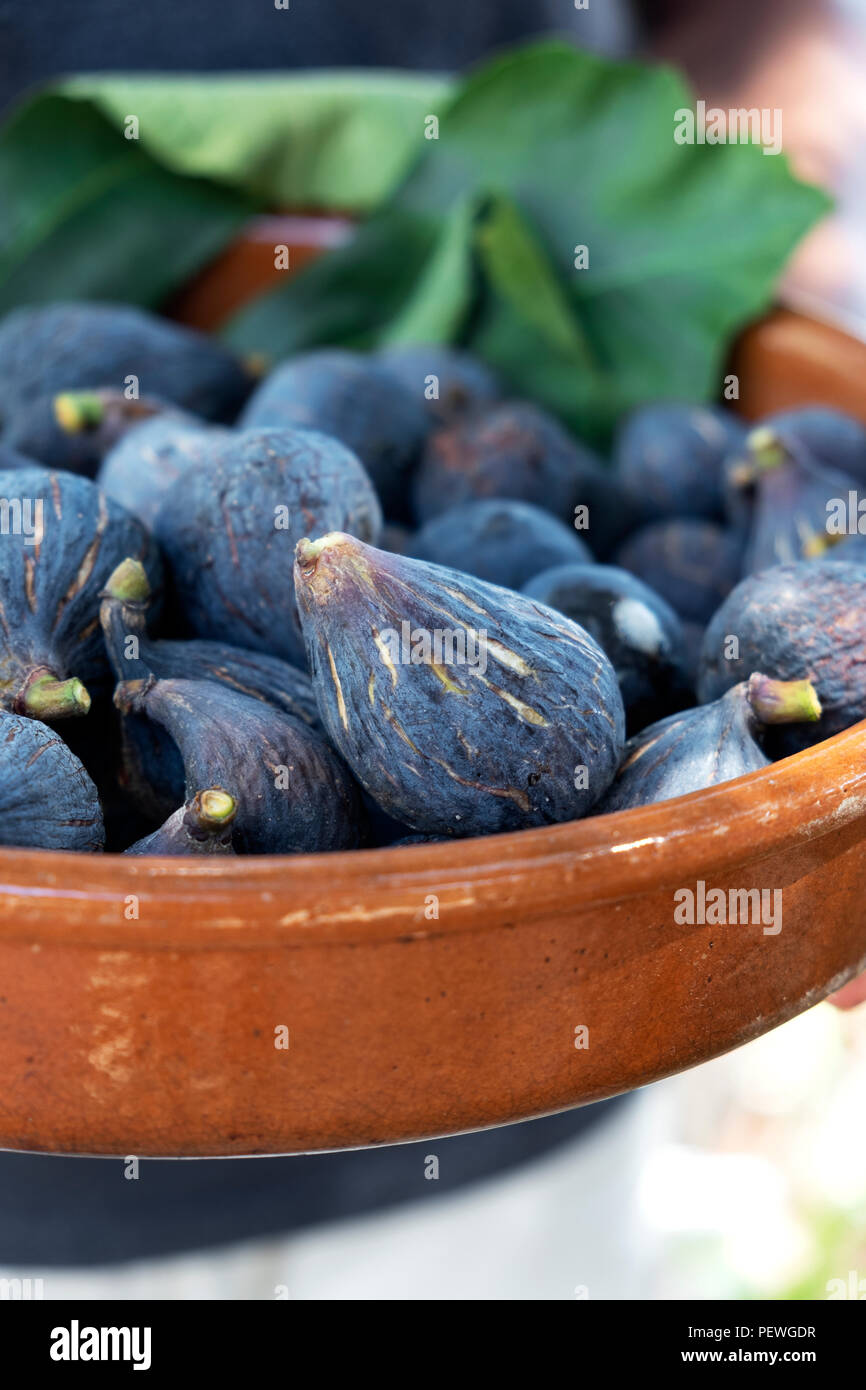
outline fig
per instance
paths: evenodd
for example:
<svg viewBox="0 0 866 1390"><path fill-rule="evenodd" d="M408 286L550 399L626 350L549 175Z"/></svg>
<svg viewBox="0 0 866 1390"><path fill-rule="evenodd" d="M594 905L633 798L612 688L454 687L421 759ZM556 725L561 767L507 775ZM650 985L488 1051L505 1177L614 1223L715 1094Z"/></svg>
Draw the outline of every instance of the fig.
<svg viewBox="0 0 866 1390"><path fill-rule="evenodd" d="M816 547L816 553L810 557L845 563L852 563L860 565L866 565L866 535L856 534L851 535L829 536L824 537L820 546Z"/></svg>
<svg viewBox="0 0 866 1390"><path fill-rule="evenodd" d="M156 589L162 581L159 558L144 527L85 478L32 466L0 474L0 707L49 722L86 713L90 706L89 685L95 693L109 678L109 670L99 625L99 594L116 565L127 555L142 560Z"/></svg>
<svg viewBox="0 0 866 1390"><path fill-rule="evenodd" d="M613 564L634 574L669 603L683 620L704 625L737 582L741 574L743 541L734 531L711 522L688 518L674 518L669 520L651 523L634 532L618 549L613 558Z"/></svg>
<svg viewBox="0 0 866 1390"><path fill-rule="evenodd" d="M577 818L603 793L618 764L624 737L624 711L613 667L584 629L533 600L451 569L377 550L345 534L337 533L297 544L295 584L322 724L360 782L388 814L416 832L454 836L492 833Z"/></svg>
<svg viewBox="0 0 866 1390"><path fill-rule="evenodd" d="M38 396L17 411L3 433L4 443L48 467L94 477L104 455L129 431L144 421L160 416L183 418L183 413L176 407L155 397L128 399L124 390L115 387Z"/></svg>
<svg viewBox="0 0 866 1390"><path fill-rule="evenodd" d="M814 688L808 680L778 681L754 672L749 679L734 686L717 700L670 716L652 725L628 742L620 769L597 809L599 815L666 800L737 778L767 765L770 761L758 743L765 727L796 722L815 723L822 711Z"/></svg>
<svg viewBox="0 0 866 1390"><path fill-rule="evenodd" d="M108 654L118 681L141 679L154 674L157 678L200 679L215 681L248 696L269 703L307 724L317 724L317 707L311 681L303 670L266 654L201 639L181 640L149 639L147 635L147 610L151 595L146 572L140 562L127 557L110 576L103 591L100 616Z"/></svg>
<svg viewBox="0 0 866 1390"><path fill-rule="evenodd" d="M641 407L629 414L619 428L614 445L614 464L618 477L640 500L646 521L680 517L716 519L723 515L723 464L727 456L742 445L747 428L734 416L720 407L670 403L658 403Z"/></svg>
<svg viewBox="0 0 866 1390"><path fill-rule="evenodd" d="M237 811L237 805L233 797L221 788L212 788L198 793L185 805L172 814L163 826L130 846L124 853L132 855L218 855L233 854L232 827Z"/></svg>
<svg viewBox="0 0 866 1390"><path fill-rule="evenodd" d="M125 304L72 302L19 308L9 313L0 323L0 415L4 428L13 427L16 414L36 398L96 387L126 388L128 377L134 377L142 394L168 400L206 418L223 421L233 419L251 389L252 379L238 360L218 341Z"/></svg>
<svg viewBox="0 0 866 1390"><path fill-rule="evenodd" d="M541 506L572 526L575 521L575 507L587 507L586 538L597 555L601 555L640 518L637 505L591 450L571 438L557 421L532 403L507 402L432 433L413 482L413 504L416 521L420 526L454 506L476 500L509 498Z"/></svg>
<svg viewBox="0 0 866 1390"><path fill-rule="evenodd" d="M198 788L226 788L237 804L232 840L239 853L284 853L325 851L357 847L363 834L359 791L344 765L321 735L280 710L214 682L203 680L160 680L152 677L120 683L115 690L115 704L123 716L146 720L165 733L175 745L183 767L184 786L157 789L183 803L193 800ZM146 775L165 770L148 762Z"/></svg>
<svg viewBox="0 0 866 1390"><path fill-rule="evenodd" d="M747 453L729 468L728 481L730 486L751 492L749 533L743 563L744 574L818 555L825 549L832 503L836 500L848 507L850 497L856 497L857 482L852 477L818 465L798 441L785 441L767 427L751 432L747 442Z"/></svg>
<svg viewBox="0 0 866 1390"><path fill-rule="evenodd" d="M508 499L467 502L440 514L420 529L411 541L408 553L416 558L462 571L507 588L519 589L540 569L559 564L589 562L593 555L574 530L548 512L530 504Z"/></svg>
<svg viewBox="0 0 866 1390"><path fill-rule="evenodd" d="M96 788L81 763L54 731L38 720L0 710L0 845L60 850L95 852L103 848L105 838L102 813Z"/></svg>
<svg viewBox="0 0 866 1390"><path fill-rule="evenodd" d="M292 587L291 558L295 542L309 530L324 531L340 526L371 542L378 539L382 514L370 480L356 456L337 440L309 430L249 430L215 444L208 457L190 465L169 490L157 515L154 532L168 559L173 585L191 634L265 652L302 665L304 650Z"/></svg>
<svg viewBox="0 0 866 1390"><path fill-rule="evenodd" d="M744 673L759 669L780 680L808 677L815 687L823 713L815 725L794 725L773 735L773 752L796 752L843 730L866 716L866 566L824 561L805 561L771 568L746 578L736 587L712 619L705 633L698 680L698 698L703 702L715 701L725 690L745 678Z"/></svg>
<svg viewBox="0 0 866 1390"><path fill-rule="evenodd" d="M612 566L592 564L567 564L544 570L524 585L522 593L562 613L585 629L604 651L615 669L626 713L626 728L629 735L694 701L688 676L684 632L679 618L665 600L628 572Z"/></svg>
<svg viewBox="0 0 866 1390"><path fill-rule="evenodd" d="M866 427L858 420L838 410L820 406L808 406L773 413L762 421L760 426L768 428L786 443L803 448L820 464L850 475L860 483L866 483Z"/></svg>
<svg viewBox="0 0 866 1390"><path fill-rule="evenodd" d="M193 415L159 416L130 430L104 457L97 475L98 485L152 530L165 496L183 472L196 463L207 465L215 445L232 437L230 431L221 426L207 426Z"/></svg>
<svg viewBox="0 0 866 1390"><path fill-rule="evenodd" d="M406 489L409 472L416 463L429 423L421 395L412 391L374 359L350 351L329 349L307 353L279 365L260 385L247 404L240 421L241 428L313 430L336 438L355 454L367 470L388 517L403 521L406 514Z"/></svg>
<svg viewBox="0 0 866 1390"><path fill-rule="evenodd" d="M492 405L502 394L495 374L488 366L467 352L440 344L398 344L379 349L378 361L423 403L432 423L445 426L464 414Z"/></svg>

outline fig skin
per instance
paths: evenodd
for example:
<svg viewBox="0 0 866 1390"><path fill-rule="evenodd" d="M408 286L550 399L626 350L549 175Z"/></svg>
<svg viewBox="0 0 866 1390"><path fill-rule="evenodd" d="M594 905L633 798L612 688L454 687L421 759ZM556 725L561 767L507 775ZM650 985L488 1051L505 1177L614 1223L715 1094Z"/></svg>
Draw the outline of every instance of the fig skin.
<svg viewBox="0 0 866 1390"><path fill-rule="evenodd" d="M37 539L37 504L42 503L42 536L39 544L31 544L29 535L10 533L0 539L0 707L50 722L88 712L91 694L95 695L109 682L110 674L99 624L99 593L118 562L128 555L143 561L153 588L159 590L162 578L159 556L145 528L86 479L63 472L52 472L35 466L0 474L0 498L10 502L18 500L32 507L32 539Z"/></svg>
<svg viewBox="0 0 866 1390"><path fill-rule="evenodd" d="M539 507L509 499L473 501L454 507L434 518L419 530L412 539L407 553L415 558L463 571L491 583L518 590L543 566L592 561L592 554L575 530Z"/></svg>
<svg viewBox="0 0 866 1390"><path fill-rule="evenodd" d="M746 436L746 427L734 416L720 407L669 403L660 403L641 407L630 413L619 427L615 440L613 457L616 475L639 498L646 522L676 517L690 517L713 520L723 517L723 465L727 456L741 447Z"/></svg>
<svg viewBox="0 0 866 1390"><path fill-rule="evenodd" d="M773 756L799 751L835 734L866 717L866 566L820 561L802 561L797 564L773 567L745 579L735 588L709 624L704 637L698 683L698 698L704 703L718 699L722 693L757 668L778 679L810 678L814 685L824 713L817 723L775 730L767 746ZM735 635L740 651L737 659L725 659L726 640Z"/></svg>
<svg viewBox="0 0 866 1390"><path fill-rule="evenodd" d="M462 416L494 404L503 396L500 383L491 368L468 352L439 344L396 344L379 349L378 362L422 402L432 424L436 426L449 425ZM432 376L438 377L438 397L428 398L428 378Z"/></svg>
<svg viewBox="0 0 866 1390"><path fill-rule="evenodd" d="M409 473L416 463L429 427L421 393L414 393L373 357L341 349L322 349L297 356L280 365L262 382L248 403L239 422L241 428L300 429L316 431L338 440L355 454L369 474L388 519L404 520L407 514L406 490Z"/></svg>
<svg viewBox="0 0 866 1390"><path fill-rule="evenodd" d="M190 801L171 815L164 825L131 845L124 853L137 856L152 855L178 856L183 855L233 855L232 827L237 811L237 804L232 796L219 787L197 793Z"/></svg>
<svg viewBox="0 0 866 1390"><path fill-rule="evenodd" d="M840 411L820 406L808 406L773 413L760 422L759 428L768 428L786 443L803 448L811 454L818 464L848 474L862 484L866 483L866 427L858 420Z"/></svg>
<svg viewBox="0 0 866 1390"><path fill-rule="evenodd" d="M152 530L164 498L179 477L190 467L199 463L207 465L213 446L232 437L229 430L219 426L209 426L192 415L177 414L170 416L160 416L138 425L109 450L101 463L97 477L98 485Z"/></svg>
<svg viewBox="0 0 866 1390"><path fill-rule="evenodd" d="M706 623L741 577L743 542L738 533L711 522L688 518L674 518L644 526L630 536L614 555L613 564L632 573L667 601L684 621L701 624Z"/></svg>
<svg viewBox="0 0 866 1390"><path fill-rule="evenodd" d="M626 712L626 728L629 735L693 702L685 637L678 615L663 599L630 573L612 566L586 564L553 566L534 577L521 589L525 595L560 612L583 627L605 652L615 669Z"/></svg>
<svg viewBox="0 0 866 1390"><path fill-rule="evenodd" d="M748 496L749 532L743 563L743 575L750 574L777 564L792 563L818 555L833 539L828 530L828 502L838 498L847 504L851 492L857 492L858 483L853 477L819 465L798 441L786 442L769 429L759 429L749 434L746 453L728 469L729 487L737 487Z"/></svg>
<svg viewBox="0 0 866 1390"><path fill-rule="evenodd" d="M238 805L232 840L239 854L318 852L359 847L363 832L360 793L347 769L321 735L279 710L213 682L198 680L149 680L120 683L115 692L115 704L123 716L131 714L150 721L167 734L177 747L184 768L185 792L176 799L189 802L201 787L227 788ZM277 786L281 769L286 769L288 786Z"/></svg>
<svg viewBox="0 0 866 1390"><path fill-rule="evenodd" d="M0 416L8 428L18 411L38 397L99 386L123 389L128 376L136 376L142 394L161 397L210 420L232 421L252 387L252 376L219 341L131 306L99 302L70 302L15 309L0 321Z"/></svg>
<svg viewBox="0 0 866 1390"><path fill-rule="evenodd" d="M206 679L222 684L242 694L264 701L313 727L319 720L312 684L307 673L273 656L202 639L179 640L149 639L147 632L147 613L151 592L144 567L137 561L127 557L110 576L101 597L100 618L107 650L117 681L145 679L152 674L160 679Z"/></svg>
<svg viewBox="0 0 866 1390"><path fill-rule="evenodd" d="M128 399L123 388L102 388L93 390L39 396L17 411L5 429L3 437L6 444L46 466L94 478L104 455L127 433L146 421L161 416L183 419L183 412L169 403L155 397Z"/></svg>
<svg viewBox="0 0 866 1390"><path fill-rule="evenodd" d="M372 541L378 540L382 522L380 507L370 480L356 456L335 439L309 430L245 430L214 446L208 457L189 466L166 494L153 530L165 553L175 593L191 635L265 652L302 666L304 649L291 581L293 549L298 539L308 530L325 531L340 526Z"/></svg>
<svg viewBox="0 0 866 1390"><path fill-rule="evenodd" d="M542 507L572 526L577 505L589 508L589 527L582 533L597 555L602 555L639 520L641 508L591 450L571 438L558 422L532 403L512 401L469 416L431 435L413 483L413 508L416 522L422 526L453 506L478 500L509 498Z"/></svg>
<svg viewBox="0 0 866 1390"><path fill-rule="evenodd" d="M373 549L344 534L334 534L297 545L296 587L322 721L333 742L365 788L388 814L418 833L469 836L547 824L580 817L604 791L618 765L624 737L624 713L615 674L608 659L582 628L530 599L456 571ZM413 630L485 633L486 668L447 660L407 664L388 645L389 630L400 636L404 619Z"/></svg>
<svg viewBox="0 0 866 1390"><path fill-rule="evenodd" d="M54 731L38 720L23 717L0 710L0 845L81 852L98 852L104 848L105 832L97 789L80 761Z"/></svg>
<svg viewBox="0 0 866 1390"><path fill-rule="evenodd" d="M623 761L611 785L596 809L599 815L668 800L731 780L766 766L770 761L757 742L765 726L781 718L802 717L807 724L821 713L813 688L803 681L790 682L790 689L757 673L724 693L718 700L675 714L648 727L626 744Z"/></svg>

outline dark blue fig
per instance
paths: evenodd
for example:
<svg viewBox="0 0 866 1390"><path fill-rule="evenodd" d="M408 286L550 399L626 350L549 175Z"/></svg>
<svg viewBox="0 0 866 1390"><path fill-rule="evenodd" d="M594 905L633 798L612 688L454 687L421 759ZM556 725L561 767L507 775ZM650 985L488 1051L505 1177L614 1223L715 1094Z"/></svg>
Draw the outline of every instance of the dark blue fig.
<svg viewBox="0 0 866 1390"><path fill-rule="evenodd" d="M252 379L240 362L218 341L128 305L79 302L20 308L10 312L0 323L0 414L4 427L14 428L14 416L37 398L98 386L124 389L134 377L142 395L162 397L205 418L223 421L233 420L251 387Z"/></svg>
<svg viewBox="0 0 866 1390"><path fill-rule="evenodd" d="M392 842L390 846L392 848L434 843L442 843L447 837L435 835L417 834L405 836Z"/></svg>
<svg viewBox="0 0 866 1390"><path fill-rule="evenodd" d="M274 707L208 680L158 680L151 678L118 684L114 701L122 716L148 720L173 740L183 765L185 789L178 801L190 802L201 787L226 790L237 804L232 841L239 853L282 853L327 851L357 847L363 835L360 794L347 769L320 734Z"/></svg>
<svg viewBox="0 0 866 1390"><path fill-rule="evenodd" d="M640 513L635 503L593 452L570 437L558 422L532 403L509 402L468 417L432 434L413 482L414 515L420 526L459 503L497 498L517 499L547 509L569 525L577 524L598 556L634 525ZM587 508L588 515L574 515L577 507Z"/></svg>
<svg viewBox="0 0 866 1390"><path fill-rule="evenodd" d="M93 390L38 396L16 412L3 434L5 444L48 467L94 477L104 455L128 432L143 422L158 416L185 418L179 408L154 397L128 399L124 390L117 388L102 388Z"/></svg>
<svg viewBox="0 0 866 1390"><path fill-rule="evenodd" d="M758 743L766 727L796 722L811 725L820 717L820 707L814 688L807 680L775 681L755 672L748 680L736 685L715 701L676 714L650 726L628 742L620 769L596 810L601 814L664 801L725 782L762 768L770 761Z"/></svg>
<svg viewBox="0 0 866 1390"><path fill-rule="evenodd" d="M836 562L866 565L866 534L853 534L839 537L828 536L824 545L819 554L813 557Z"/></svg>
<svg viewBox="0 0 866 1390"><path fill-rule="evenodd" d="M0 472L6 472L14 469L39 466L37 460L26 456L0 442Z"/></svg>
<svg viewBox="0 0 866 1390"><path fill-rule="evenodd" d="M232 436L228 430L219 426L208 426L191 415L179 417L159 416L131 430L105 455L96 480L102 489L152 529L166 494L185 471L197 463L207 466L213 449L217 443L226 441Z"/></svg>
<svg viewBox="0 0 866 1390"><path fill-rule="evenodd" d="M574 530L543 509L530 504L508 499L465 502L428 521L412 538L408 553L417 558L469 573L486 581L517 590L541 570L557 564L589 562L592 558L591 552Z"/></svg>
<svg viewBox="0 0 866 1390"><path fill-rule="evenodd" d="M161 585L161 565L146 528L84 478L33 466L0 474L0 707L48 721L86 713L90 705L89 685L95 693L108 681L109 670L99 623L100 592L118 563L128 555L143 561L155 589Z"/></svg>
<svg viewBox="0 0 866 1390"><path fill-rule="evenodd" d="M309 531L319 532L341 527L373 542L379 538L382 512L372 485L358 458L337 440L312 431L289 429L259 430L249 429L216 444L203 459L187 468L167 493L153 529L167 556L175 592L192 634L269 653L302 665L304 650L292 585L292 558L295 542Z"/></svg>
<svg viewBox="0 0 866 1390"><path fill-rule="evenodd" d="M22 717L0 710L0 845L57 850L94 852L102 849L105 839L103 821L97 790L80 761L54 732L38 720Z"/></svg>
<svg viewBox="0 0 866 1390"><path fill-rule="evenodd" d="M704 703L717 699L726 689L744 679L748 672L759 669L778 679L810 678L814 686L824 713L816 725L793 725L773 739L773 752L794 752L823 740L866 718L866 567L826 561L804 561L793 565L777 566L746 578L736 587L712 619L705 634L698 683L698 696Z"/></svg>
<svg viewBox="0 0 866 1390"><path fill-rule="evenodd" d="M150 855L225 855L234 853L232 842L232 828L237 812L237 804L232 796L220 788L212 788L198 793L185 805L172 814L160 828L132 844L124 853L137 856Z"/></svg>
<svg viewBox="0 0 866 1390"><path fill-rule="evenodd" d="M406 489L409 472L415 464L428 429L428 420L421 395L413 392L373 358L345 350L319 350L291 359L277 367L260 385L243 412L240 423L243 428L312 430L337 438L360 459L371 478L387 515L401 521L406 516Z"/></svg>
<svg viewBox="0 0 866 1390"><path fill-rule="evenodd" d="M639 500L647 521L673 517L720 518L723 512L723 463L729 454L740 447L746 435L746 428L742 422L720 407L670 403L660 403L641 407L628 415L620 427L615 441L614 458L617 475Z"/></svg>
<svg viewBox="0 0 866 1390"><path fill-rule="evenodd" d="M747 574L776 565L820 556L832 538L829 528L838 524L839 507L858 516L856 479L819 465L798 441L786 442L767 427L749 434L746 451L728 470L729 485L751 494L749 531L743 563L743 573Z"/></svg>
<svg viewBox="0 0 866 1390"><path fill-rule="evenodd" d="M456 836L491 833L577 818L604 792L618 764L624 737L624 713L615 674L607 658L582 628L530 599L453 570L377 550L339 532L297 545L296 588L321 717L330 737L364 787L388 813L416 832Z"/></svg>
<svg viewBox="0 0 866 1390"><path fill-rule="evenodd" d="M683 620L704 625L737 582L741 574L743 542L738 534L712 522L686 518L676 518L650 524L633 533L618 549L613 560L614 564L631 572L665 599Z"/></svg>
<svg viewBox="0 0 866 1390"><path fill-rule="evenodd" d="M684 640L684 663L689 687L693 692L696 687L705 628L704 624L682 620L681 624Z"/></svg>
<svg viewBox="0 0 866 1390"><path fill-rule="evenodd" d="M501 388L495 373L486 365L466 351L440 344L399 344L380 349L377 360L423 403L433 423L446 426L462 415L491 405L501 397Z"/></svg>
<svg viewBox="0 0 866 1390"><path fill-rule="evenodd" d="M522 587L524 594L560 612L584 628L603 650L614 667L625 707L627 730L630 734L692 702L683 629L677 614L660 596L627 571L611 566L591 564L566 564L542 571Z"/></svg>
<svg viewBox="0 0 866 1390"><path fill-rule="evenodd" d="M777 412L760 421L761 426L771 429L783 442L803 448L821 464L852 476L861 484L866 483L866 428L861 421L834 409L821 406L809 406Z"/></svg>
<svg viewBox="0 0 866 1390"><path fill-rule="evenodd" d="M409 528L397 523L386 522L382 528L379 544L382 549L398 554L405 554L409 553L414 533Z"/></svg>
<svg viewBox="0 0 866 1390"><path fill-rule="evenodd" d="M108 654L118 681L142 679L152 674L160 679L212 680L250 697L267 702L309 725L317 724L317 707L311 681L305 671L268 654L201 639L181 640L149 639L147 633L147 611L150 598L150 588L145 570L139 562L128 557L109 578L103 591L100 615Z"/></svg>

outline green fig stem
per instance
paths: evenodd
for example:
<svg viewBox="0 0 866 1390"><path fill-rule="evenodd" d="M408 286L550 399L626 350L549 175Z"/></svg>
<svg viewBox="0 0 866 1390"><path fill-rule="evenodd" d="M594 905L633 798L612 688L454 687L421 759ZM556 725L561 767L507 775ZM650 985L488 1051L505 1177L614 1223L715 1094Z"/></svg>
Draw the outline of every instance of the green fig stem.
<svg viewBox="0 0 866 1390"><path fill-rule="evenodd" d="M788 456L785 446L771 428L764 426L752 431L747 437L746 443L754 471L758 474L772 470L780 466Z"/></svg>
<svg viewBox="0 0 866 1390"><path fill-rule="evenodd" d="M102 597L124 603L145 603L150 599L151 591L146 572L142 564L137 559L127 558L118 565L110 576L102 593Z"/></svg>
<svg viewBox="0 0 866 1390"><path fill-rule="evenodd" d="M747 699L757 718L764 724L780 724L798 722L815 722L821 717L822 709L816 690L808 679L786 681L773 679L758 673L753 673L747 683Z"/></svg>
<svg viewBox="0 0 866 1390"><path fill-rule="evenodd" d="M213 788L196 793L190 809L195 823L203 830L216 830L227 827L234 820L237 810L237 803L235 798L221 788Z"/></svg>
<svg viewBox="0 0 866 1390"><path fill-rule="evenodd" d="M97 428L102 424L105 417L106 405L104 397L96 392L63 392L54 398L54 412L57 422L65 433L73 434Z"/></svg>
<svg viewBox="0 0 866 1390"><path fill-rule="evenodd" d="M90 695L81 681L73 677L62 681L49 674L41 674L30 679L16 702L19 712L33 718L46 721L86 715L91 705Z"/></svg>

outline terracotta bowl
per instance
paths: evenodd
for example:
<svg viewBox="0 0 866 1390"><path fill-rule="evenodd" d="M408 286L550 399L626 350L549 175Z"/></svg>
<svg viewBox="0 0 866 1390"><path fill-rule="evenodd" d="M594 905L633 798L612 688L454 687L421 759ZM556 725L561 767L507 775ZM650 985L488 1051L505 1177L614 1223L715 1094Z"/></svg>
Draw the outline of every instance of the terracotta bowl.
<svg viewBox="0 0 866 1390"><path fill-rule="evenodd" d="M527 1118L616 1094L703 1062L795 1016L866 966L866 722L816 748L725 786L654 807L518 834L415 848L212 862L0 851L0 1147L73 1153L178 1156L286 1153L410 1140ZM764 924L677 924L675 892L781 889L781 931L767 933Z"/></svg>

